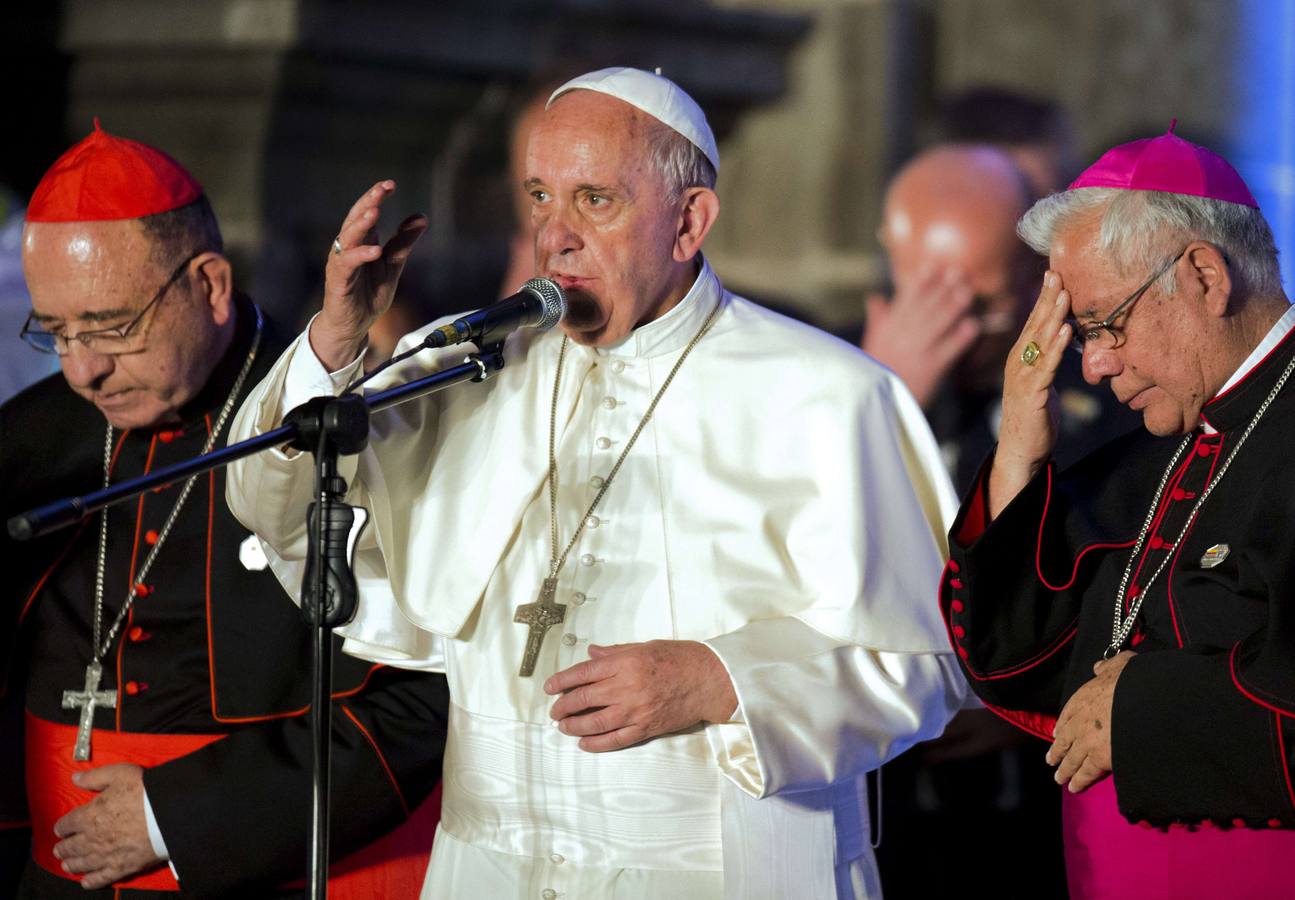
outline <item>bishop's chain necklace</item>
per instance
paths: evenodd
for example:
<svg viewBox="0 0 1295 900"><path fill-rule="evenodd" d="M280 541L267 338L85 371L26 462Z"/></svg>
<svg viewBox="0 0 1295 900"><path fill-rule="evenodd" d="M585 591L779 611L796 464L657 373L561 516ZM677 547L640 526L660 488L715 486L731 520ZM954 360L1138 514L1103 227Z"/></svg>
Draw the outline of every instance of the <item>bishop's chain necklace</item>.
<svg viewBox="0 0 1295 900"><path fill-rule="evenodd" d="M108 630L106 636L102 636L103 604L107 549L107 507L101 511L95 584L93 627L92 658L86 669L84 688L80 691L68 690L63 692L62 705L64 709L80 708L80 717L73 757L77 762L91 759L91 737L95 707L115 708L117 704L117 690L99 690L102 673L102 661L115 640L160 550L173 527L197 479L197 474L188 478L131 585L124 602ZM234 407L242 386L255 361L263 330L263 317L259 307L254 307L256 314L256 326L250 350L209 435L202 450L204 455L210 452ZM103 487L109 487L113 445L113 426L108 423L105 434L103 472Z"/></svg>
<svg viewBox="0 0 1295 900"><path fill-rule="evenodd" d="M1152 584L1165 568L1191 527L1200 509L1224 476L1241 448L1295 369L1295 358L1293 358L1254 415L1223 464L1200 494L1174 542L1166 546L1166 552L1158 567L1140 588L1126 616L1122 616L1129 580L1147 539L1164 491L1172 473L1193 438L1190 432L1176 450L1163 474L1121 579L1115 601L1112 641L1103 654L1103 659L1109 659L1118 654L1131 633L1142 604Z"/></svg>
<svg viewBox="0 0 1295 900"><path fill-rule="evenodd" d="M582 534L585 526L608 490L633 446L652 417L655 409L686 359L710 327L723 301L713 308L696 334L685 348L663 382L617 460L609 472L565 547L559 552L557 508L558 474L556 455L556 420L562 369L569 339L564 335L558 359L551 404L548 448L551 552L549 576L543 581L538 601L520 605L515 610L514 623L528 625L527 642L518 676L528 677L533 674L545 635L550 628L564 621L566 605L556 602L557 577L569 554Z"/></svg>

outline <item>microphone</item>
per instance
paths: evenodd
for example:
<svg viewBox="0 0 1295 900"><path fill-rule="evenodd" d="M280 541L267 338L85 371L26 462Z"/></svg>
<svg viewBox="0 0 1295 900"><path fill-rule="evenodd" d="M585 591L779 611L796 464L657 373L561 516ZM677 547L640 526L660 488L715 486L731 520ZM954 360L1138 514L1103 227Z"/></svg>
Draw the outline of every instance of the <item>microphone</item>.
<svg viewBox="0 0 1295 900"><path fill-rule="evenodd" d="M430 332L422 343L422 348L435 348L471 341L482 347L503 339L507 334L520 327L533 327L542 331L550 328L560 320L566 311L566 299L562 288L552 280L544 278L533 278L525 283L520 291L491 305L465 315Z"/></svg>

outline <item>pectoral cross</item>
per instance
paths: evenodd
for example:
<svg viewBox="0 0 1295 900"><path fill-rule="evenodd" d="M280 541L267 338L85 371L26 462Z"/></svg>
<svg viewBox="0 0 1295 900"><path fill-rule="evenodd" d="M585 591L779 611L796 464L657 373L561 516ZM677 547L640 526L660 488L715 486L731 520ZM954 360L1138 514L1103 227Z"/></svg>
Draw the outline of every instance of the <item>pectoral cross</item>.
<svg viewBox="0 0 1295 900"><path fill-rule="evenodd" d="M66 709L79 708L81 710L73 757L75 761L88 761L91 757L91 735L95 706L115 708L117 703L117 691L98 691L102 673L102 666L98 660L94 660L87 666L84 689L80 691L67 690L63 692L62 707Z"/></svg>
<svg viewBox="0 0 1295 900"><path fill-rule="evenodd" d="M527 641L519 673L523 677L528 677L533 674L544 638L549 628L564 621L566 607L562 604L557 604L556 599L557 578L546 578L543 583L538 601L520 605L516 609L514 622L529 626Z"/></svg>

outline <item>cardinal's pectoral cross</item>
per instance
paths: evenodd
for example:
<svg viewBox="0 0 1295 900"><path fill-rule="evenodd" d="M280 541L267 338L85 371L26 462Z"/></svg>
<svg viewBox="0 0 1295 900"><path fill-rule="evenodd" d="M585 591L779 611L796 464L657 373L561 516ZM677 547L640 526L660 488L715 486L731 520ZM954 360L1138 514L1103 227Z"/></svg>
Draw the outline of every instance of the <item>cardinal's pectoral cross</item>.
<svg viewBox="0 0 1295 900"><path fill-rule="evenodd" d="M526 646L519 672L520 676L527 677L533 674L544 638L549 628L564 621L566 605L556 603L557 578L545 578L537 602L519 605L515 611L514 622L529 626Z"/></svg>
<svg viewBox="0 0 1295 900"><path fill-rule="evenodd" d="M95 707L100 706L108 708L115 708L117 703L117 691L98 691L102 673L102 665L96 660L87 665L84 690L80 691L67 690L63 692L62 707L66 709L79 708L81 710L73 757L75 761L88 761L91 757L91 735Z"/></svg>

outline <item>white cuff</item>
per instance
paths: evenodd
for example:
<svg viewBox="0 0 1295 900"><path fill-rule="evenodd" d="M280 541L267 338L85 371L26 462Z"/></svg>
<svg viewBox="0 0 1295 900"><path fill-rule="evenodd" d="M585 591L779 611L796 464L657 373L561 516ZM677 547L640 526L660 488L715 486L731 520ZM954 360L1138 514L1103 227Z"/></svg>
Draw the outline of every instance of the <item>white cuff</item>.
<svg viewBox="0 0 1295 900"><path fill-rule="evenodd" d="M318 313L306 327L292 356L284 381L280 412L280 416L316 396L340 394L359 372L363 357L363 350L350 364L335 372L328 372L314 352L310 342L310 329Z"/></svg>
<svg viewBox="0 0 1295 900"><path fill-rule="evenodd" d="M155 856L165 860L169 860L169 853L159 828L146 791L144 789L143 794L144 812L148 836L150 844Z"/></svg>

